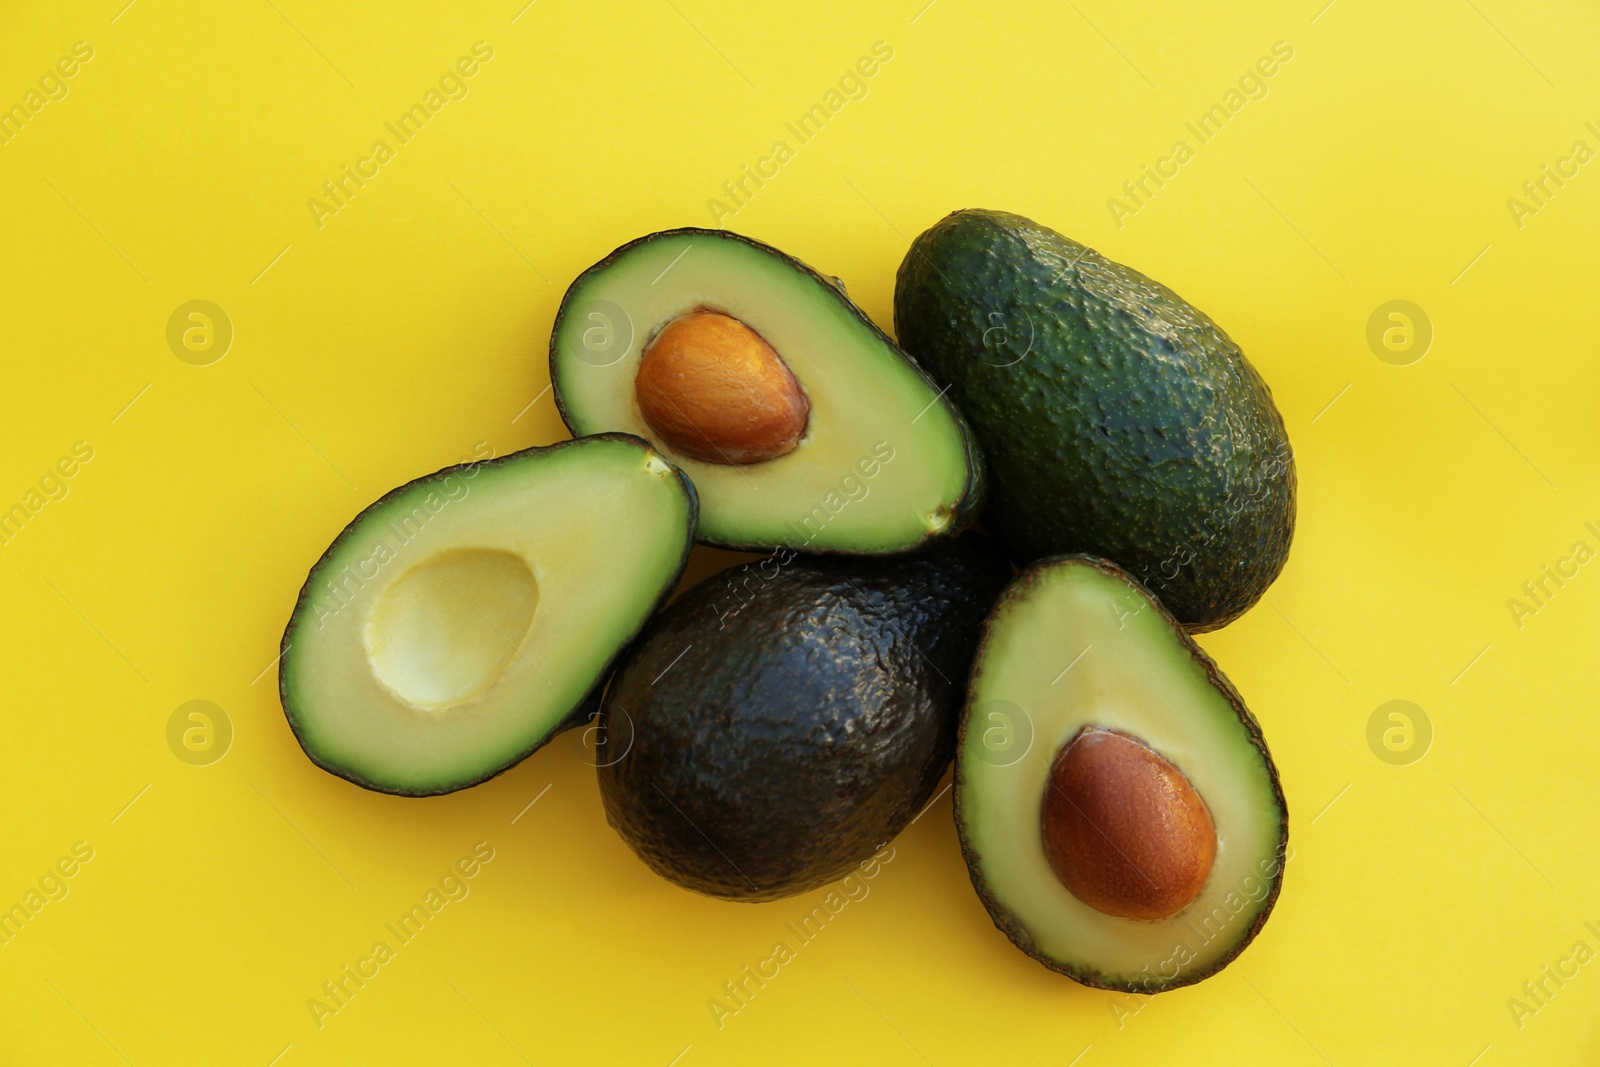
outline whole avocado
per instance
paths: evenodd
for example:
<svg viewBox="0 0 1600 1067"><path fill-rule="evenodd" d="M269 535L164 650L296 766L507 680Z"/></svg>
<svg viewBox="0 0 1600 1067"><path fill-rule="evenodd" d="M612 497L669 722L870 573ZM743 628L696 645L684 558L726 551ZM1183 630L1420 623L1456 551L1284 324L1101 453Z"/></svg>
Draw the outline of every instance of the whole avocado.
<svg viewBox="0 0 1600 1067"><path fill-rule="evenodd" d="M1295 521L1296 473L1285 427L1266 384L1235 343L1204 314L1159 283L1020 215L977 209L954 212L917 237L899 269L895 294L895 323L900 343L944 386L969 420L988 458L991 481L985 527L1000 536L1020 565L1053 554L1087 553L1111 559L1138 578L1192 633L1223 627L1254 604L1283 569Z"/></svg>
<svg viewBox="0 0 1600 1067"><path fill-rule="evenodd" d="M1010 567L991 541L971 533L915 555L881 560L805 558L788 551L724 571L688 591L653 620L628 654L606 693L597 755L601 792L609 822L651 868L680 885L716 897L744 901L771 900L817 888L845 874L898 833L926 805L952 756L967 676L985 615L1010 578Z"/></svg>

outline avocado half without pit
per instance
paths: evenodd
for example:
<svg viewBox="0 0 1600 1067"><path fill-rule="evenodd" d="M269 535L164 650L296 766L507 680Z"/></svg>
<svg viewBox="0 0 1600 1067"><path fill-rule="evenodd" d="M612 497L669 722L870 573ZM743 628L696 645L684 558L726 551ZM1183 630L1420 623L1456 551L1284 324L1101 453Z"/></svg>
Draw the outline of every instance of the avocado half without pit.
<svg viewBox="0 0 1600 1067"><path fill-rule="evenodd" d="M1287 846L1287 810L1274 766L1259 728L1234 687L1170 614L1115 564L1079 555L1041 560L1014 582L990 614L975 661L957 754L954 797L958 830L974 887L997 925L1018 947L1048 967L1091 986L1149 994L1190 984L1216 972L1238 955L1262 927L1278 895Z"/></svg>
<svg viewBox="0 0 1600 1067"><path fill-rule="evenodd" d="M611 662L674 588L691 547L696 514L695 491L685 477L642 439L616 434L583 438L449 468L401 486L359 513L311 569L283 637L279 685L286 716L306 754L321 767L371 790L414 796L446 793L483 781L522 760L560 730L592 712Z"/></svg>
<svg viewBox="0 0 1600 1067"><path fill-rule="evenodd" d="M653 234L624 245L578 277L564 296L550 339L550 374L560 412L574 434L623 431L647 438L694 481L700 500L698 540L726 547L759 550L787 547L814 553L877 555L902 552L968 526L982 505L983 475L978 451L962 417L926 374L846 297L841 286L774 248L724 231L689 228Z"/></svg>

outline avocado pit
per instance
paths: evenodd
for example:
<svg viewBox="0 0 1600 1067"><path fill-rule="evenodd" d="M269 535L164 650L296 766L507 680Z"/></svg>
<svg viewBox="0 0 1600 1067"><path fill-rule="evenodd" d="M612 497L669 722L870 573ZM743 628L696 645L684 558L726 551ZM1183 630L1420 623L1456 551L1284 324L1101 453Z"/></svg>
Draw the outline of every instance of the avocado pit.
<svg viewBox="0 0 1600 1067"><path fill-rule="evenodd" d="M662 443L677 453L709 463L745 465L768 461L793 451L807 429L810 404L790 368L762 336L738 318L701 306L668 322L644 348L634 388L643 418Z"/></svg>
<svg viewBox="0 0 1600 1067"><path fill-rule="evenodd" d="M1204 886L1216 855L1217 833L1209 808L1180 769L1138 740L1124 733L1088 725L1061 750L1052 766L1041 808L1041 829L1047 859L1061 883L1081 901L1108 915L1153 921L1173 915L1192 902Z"/></svg>

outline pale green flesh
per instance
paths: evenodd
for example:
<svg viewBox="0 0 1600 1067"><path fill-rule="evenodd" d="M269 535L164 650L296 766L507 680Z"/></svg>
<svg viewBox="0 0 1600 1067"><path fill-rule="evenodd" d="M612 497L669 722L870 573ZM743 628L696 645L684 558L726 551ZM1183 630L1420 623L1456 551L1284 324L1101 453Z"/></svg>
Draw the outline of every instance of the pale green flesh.
<svg viewBox="0 0 1600 1067"><path fill-rule="evenodd" d="M326 766L386 790L427 793L475 781L512 763L559 728L676 579L691 532L689 494L665 462L641 444L596 439L523 454L480 468L453 468L410 486L366 514L315 573L289 633L283 668L286 708L305 746Z"/></svg>
<svg viewBox="0 0 1600 1067"><path fill-rule="evenodd" d="M1280 871L1278 857L1284 814L1267 764L1234 709L1176 635L1171 625L1134 587L1085 563L1061 562L1045 565L1004 599L992 618L977 667L959 762L957 808L965 845L977 856L978 871L992 899L1031 940L1035 951L1080 976L1114 985L1150 981L1151 990L1210 969L1232 953L1264 907ZM1082 903L1063 886L1048 863L1041 843L1040 810L1050 767L1064 745L1087 724L1113 728L1142 741L1185 774L1208 806L1217 829L1218 847L1210 878L1194 902L1174 916L1152 922L1111 916ZM1002 767L1018 750L1025 723L1032 723L1032 744L1018 762Z"/></svg>
<svg viewBox="0 0 1600 1067"><path fill-rule="evenodd" d="M949 525L951 511L967 490L969 475L962 431L936 391L846 307L828 285L771 254L731 238L686 234L665 236L637 245L588 277L572 293L556 337L555 350L562 401L575 433L621 431L648 438L690 476L700 496L700 538L722 544L886 553L912 546ZM665 323L701 305L727 312L759 333L789 366L811 403L807 432L795 450L772 461L738 466L708 463L676 453L656 436L640 414L634 386L642 350ZM610 338L632 336L626 347L604 348ZM615 323L609 305L621 309L630 323ZM584 358L586 341L604 355Z"/></svg>

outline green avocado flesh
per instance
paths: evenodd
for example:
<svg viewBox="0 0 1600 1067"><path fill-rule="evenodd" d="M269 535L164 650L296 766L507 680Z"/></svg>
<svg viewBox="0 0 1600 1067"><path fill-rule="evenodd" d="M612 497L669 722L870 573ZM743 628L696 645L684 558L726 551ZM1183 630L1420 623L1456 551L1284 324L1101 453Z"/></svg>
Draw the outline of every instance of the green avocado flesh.
<svg viewBox="0 0 1600 1067"><path fill-rule="evenodd" d="M692 485L643 440L608 434L522 451L501 458L444 469L394 490L356 516L312 569L284 635L279 677L283 707L301 745L317 765L370 789L406 795L443 794L484 780L520 761L572 720L604 677L611 662L674 587L687 557L697 512Z"/></svg>
<svg viewBox="0 0 1600 1067"><path fill-rule="evenodd" d="M723 231L688 229L653 234L624 246L582 274L567 291L551 337L551 378L564 419L575 434L622 431L649 439L694 481L701 503L699 540L727 547L754 549L789 547L812 552L883 554L905 551L936 535L957 532L972 520L981 497L981 469L964 422L923 373L832 284L809 268L770 247ZM792 452L764 462L736 466L703 461L675 452L653 432L641 413L635 390L642 352L665 323L699 307L720 311L742 321L766 341L793 373L811 406L805 434Z"/></svg>
<svg viewBox="0 0 1600 1067"><path fill-rule="evenodd" d="M1240 349L1211 319L1164 286L1024 217L997 211L964 210L945 218L918 237L899 268L894 316L900 342L949 392L982 444L990 480L986 528L1002 537L1018 564L1054 554L1082 552L1114 560L1147 587L1194 633L1219 628L1250 608L1279 574L1287 558L1294 527L1296 474L1285 427L1268 387Z"/></svg>
<svg viewBox="0 0 1600 1067"><path fill-rule="evenodd" d="M1239 953L1261 928L1277 897L1287 845L1287 812L1277 775L1256 722L1226 678L1169 614L1114 564L1082 556L1042 560L1011 585L991 614L976 659L956 758L955 801L958 830L974 885L998 927L1036 960L1087 985L1149 993L1190 984L1217 971ZM1115 917L1082 903L1057 879L1041 835L1041 805L1057 753L1087 725L1115 730L1139 740L1181 771L1199 793L1215 822L1218 848L1209 876L1196 899L1174 915L1153 921Z"/></svg>

